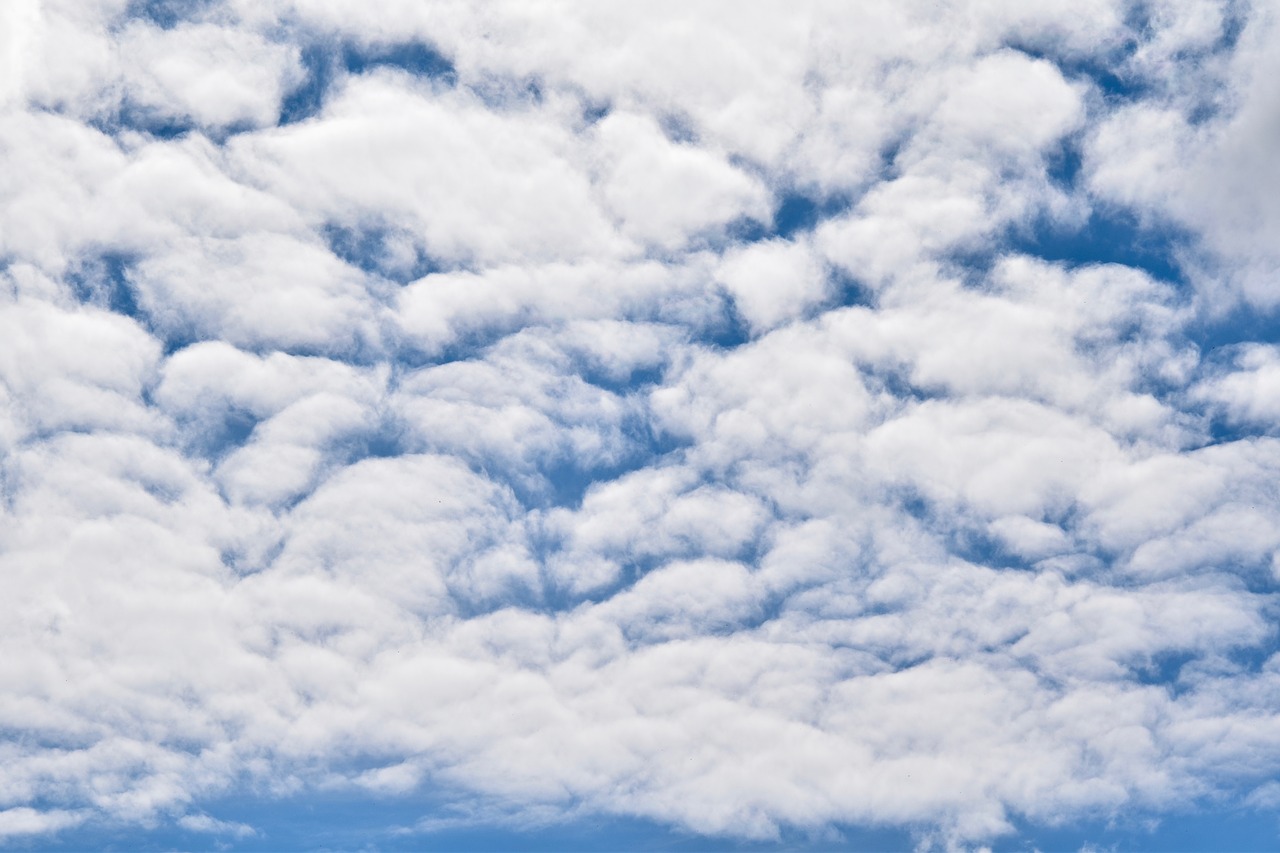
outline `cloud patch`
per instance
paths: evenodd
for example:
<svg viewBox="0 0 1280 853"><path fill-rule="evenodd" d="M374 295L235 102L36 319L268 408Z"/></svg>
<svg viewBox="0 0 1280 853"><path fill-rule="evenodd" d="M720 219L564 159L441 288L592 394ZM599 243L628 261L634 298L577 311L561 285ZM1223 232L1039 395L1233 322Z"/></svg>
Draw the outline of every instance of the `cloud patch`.
<svg viewBox="0 0 1280 853"><path fill-rule="evenodd" d="M234 846L275 840L240 803L378 802L409 808L383 829L423 840L464 823L528 830L600 820L645 820L702 836L776 844L886 826L928 847L1035 841L1039 831L1273 809L1280 758L1275 597L1280 575L1274 256L1272 12L1265 4L870 4L533 8L471 4L268 2L10 3L0 16L0 469L0 837L19 845L111 831L192 833Z"/></svg>

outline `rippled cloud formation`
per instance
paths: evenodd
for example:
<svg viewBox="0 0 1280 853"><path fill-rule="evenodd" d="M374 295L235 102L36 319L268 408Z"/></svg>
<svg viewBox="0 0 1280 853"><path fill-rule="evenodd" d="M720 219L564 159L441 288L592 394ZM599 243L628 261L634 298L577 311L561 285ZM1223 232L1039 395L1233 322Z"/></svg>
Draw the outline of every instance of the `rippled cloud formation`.
<svg viewBox="0 0 1280 853"><path fill-rule="evenodd" d="M307 0L9 0L0 13L0 841L35 846L105 833L186 833L184 844L271 845L270 833L227 802L400 804L365 840L425 842L448 826L531 828L636 819L716 843L838 840L862 827L895 831L924 848L1008 843L1056 828L1204 813L1275 822L1280 773L1280 241L1280 8L1269 2L1146 0L803 3L512 3Z"/></svg>

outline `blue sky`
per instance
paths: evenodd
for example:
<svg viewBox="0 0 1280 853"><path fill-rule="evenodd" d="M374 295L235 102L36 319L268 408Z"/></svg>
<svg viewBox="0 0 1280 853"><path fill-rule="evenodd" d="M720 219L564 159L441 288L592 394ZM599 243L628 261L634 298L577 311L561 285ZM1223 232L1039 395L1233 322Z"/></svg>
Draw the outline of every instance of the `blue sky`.
<svg viewBox="0 0 1280 853"><path fill-rule="evenodd" d="M1263 850L1280 845L1280 341L1277 8L1243 0L1097 0L1035 3L365 4L316 0L15 0L0 9L0 740L0 846L25 849Z"/></svg>

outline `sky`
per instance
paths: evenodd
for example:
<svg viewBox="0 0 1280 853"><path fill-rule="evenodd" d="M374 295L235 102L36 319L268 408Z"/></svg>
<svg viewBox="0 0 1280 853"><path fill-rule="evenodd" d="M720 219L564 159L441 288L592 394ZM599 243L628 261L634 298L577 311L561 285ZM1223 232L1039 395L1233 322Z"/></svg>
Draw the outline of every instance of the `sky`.
<svg viewBox="0 0 1280 853"><path fill-rule="evenodd" d="M443 2L328 0L6 0L0 10L0 840L5 849L879 850L1260 850L1280 847L1280 4L1242 0L865 0L861 2Z"/></svg>

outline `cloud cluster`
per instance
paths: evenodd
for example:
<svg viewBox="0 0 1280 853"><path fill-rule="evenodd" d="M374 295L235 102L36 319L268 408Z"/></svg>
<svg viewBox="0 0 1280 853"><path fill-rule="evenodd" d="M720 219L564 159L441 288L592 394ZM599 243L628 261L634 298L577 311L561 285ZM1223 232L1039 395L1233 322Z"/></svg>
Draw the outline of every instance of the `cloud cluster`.
<svg viewBox="0 0 1280 853"><path fill-rule="evenodd" d="M0 722L0 840L118 821L247 839L254 827L205 813L215 796L339 790L404 795L430 788L522 821L600 814L647 817L696 832L762 839L851 825L915 827L924 838L976 844L1025 826L1173 812L1208 802L1273 810L1280 737L1275 593L1280 582L1280 356L1276 349L1276 9L1260 2L610 4L336 3L317 0L17 0L0 9Z"/></svg>

